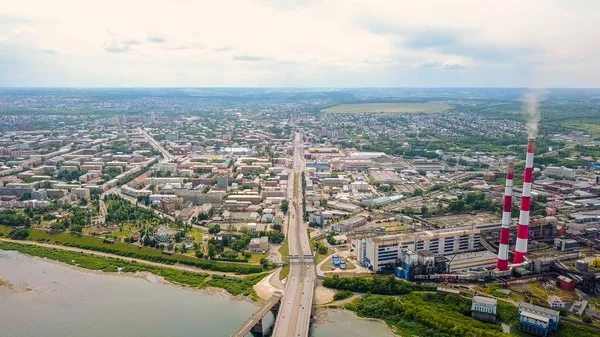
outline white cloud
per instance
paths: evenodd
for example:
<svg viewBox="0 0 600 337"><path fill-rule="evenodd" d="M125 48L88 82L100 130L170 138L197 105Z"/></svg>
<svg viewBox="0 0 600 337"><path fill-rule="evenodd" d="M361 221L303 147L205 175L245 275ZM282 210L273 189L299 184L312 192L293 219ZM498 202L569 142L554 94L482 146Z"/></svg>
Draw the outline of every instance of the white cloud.
<svg viewBox="0 0 600 337"><path fill-rule="evenodd" d="M425 68L432 68L444 70L459 70L467 68L467 66L458 62L454 60L446 60L448 61L440 62L433 62L419 63L415 64L416 67Z"/></svg>
<svg viewBox="0 0 600 337"><path fill-rule="evenodd" d="M382 86L436 86L441 84L459 86L498 85L507 86L600 86L600 46L592 42L600 39L600 3L538 0L522 1L434 1L406 2L383 0L360 1L330 0L254 1L250 0L194 1L142 0L89 2L73 0L0 0L0 48L17 48L22 56L37 50L51 50L57 53L21 58L35 69L58 66L67 76L56 76L51 69L40 71L40 77L30 76L31 85L68 85L225 86L229 85ZM457 76L441 71L434 73L439 77L422 76L426 68L445 70L467 69ZM4 78L1 84L10 85L10 79Z"/></svg>

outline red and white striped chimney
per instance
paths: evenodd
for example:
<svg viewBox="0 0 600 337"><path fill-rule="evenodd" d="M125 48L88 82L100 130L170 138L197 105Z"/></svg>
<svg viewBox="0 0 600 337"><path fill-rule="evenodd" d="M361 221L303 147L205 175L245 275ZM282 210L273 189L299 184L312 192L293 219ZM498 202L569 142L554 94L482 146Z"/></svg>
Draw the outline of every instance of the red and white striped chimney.
<svg viewBox="0 0 600 337"><path fill-rule="evenodd" d="M508 164L506 175L506 179L504 197L504 203L503 214L501 222L501 228L498 254L497 267L500 271L504 271L508 270L508 262L509 244L511 220L512 202L512 194L514 170L514 162L510 161Z"/></svg>
<svg viewBox="0 0 600 337"><path fill-rule="evenodd" d="M531 194L533 171L533 162L535 147L535 139L531 138L528 140L526 162L524 174L524 179L521 206L518 227L517 238L513 263L515 264L522 263L527 254L528 233L530 216Z"/></svg>

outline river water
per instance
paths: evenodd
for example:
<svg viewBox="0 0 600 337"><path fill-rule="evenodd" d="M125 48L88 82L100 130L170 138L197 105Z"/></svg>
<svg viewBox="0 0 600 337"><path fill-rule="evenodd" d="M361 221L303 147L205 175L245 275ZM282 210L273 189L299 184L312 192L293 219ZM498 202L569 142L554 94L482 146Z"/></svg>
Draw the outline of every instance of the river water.
<svg viewBox="0 0 600 337"><path fill-rule="evenodd" d="M257 309L257 305L247 301L234 299L223 293L193 290L162 283L151 275L144 277L131 277L89 272L37 258L33 258L16 252L0 250L0 337L107 337L150 337L154 336L169 337L182 336L219 337L228 336ZM328 310L313 326L312 337L329 337L392 336L383 323L358 319L350 312L338 310ZM267 324L272 323L273 317L267 317Z"/></svg>

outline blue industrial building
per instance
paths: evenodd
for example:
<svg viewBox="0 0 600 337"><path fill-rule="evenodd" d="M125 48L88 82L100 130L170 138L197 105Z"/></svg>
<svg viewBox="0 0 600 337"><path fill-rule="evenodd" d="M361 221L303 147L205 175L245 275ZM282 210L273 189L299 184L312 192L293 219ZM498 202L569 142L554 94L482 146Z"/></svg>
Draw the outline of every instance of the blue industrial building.
<svg viewBox="0 0 600 337"><path fill-rule="evenodd" d="M560 319L560 313L557 311L524 302L520 302L518 314L519 322L519 328L523 331L538 336L546 336L552 332L557 331Z"/></svg>
<svg viewBox="0 0 600 337"><path fill-rule="evenodd" d="M334 255L332 259L332 262L334 267L339 268L341 263L341 262L338 255Z"/></svg>

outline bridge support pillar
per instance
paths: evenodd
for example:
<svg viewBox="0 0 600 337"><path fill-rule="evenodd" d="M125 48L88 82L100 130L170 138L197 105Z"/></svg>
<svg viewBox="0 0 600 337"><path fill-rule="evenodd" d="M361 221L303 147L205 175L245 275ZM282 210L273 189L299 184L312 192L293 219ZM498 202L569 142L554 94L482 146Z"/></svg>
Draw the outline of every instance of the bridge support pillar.
<svg viewBox="0 0 600 337"><path fill-rule="evenodd" d="M251 336L259 337L263 337L264 335L262 321L262 319L261 319L251 328L250 333L253 335Z"/></svg>
<svg viewBox="0 0 600 337"><path fill-rule="evenodd" d="M281 302L281 300L280 300L271 308L271 312L275 315L273 316L277 317L277 314L279 310Z"/></svg>

